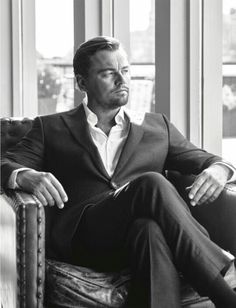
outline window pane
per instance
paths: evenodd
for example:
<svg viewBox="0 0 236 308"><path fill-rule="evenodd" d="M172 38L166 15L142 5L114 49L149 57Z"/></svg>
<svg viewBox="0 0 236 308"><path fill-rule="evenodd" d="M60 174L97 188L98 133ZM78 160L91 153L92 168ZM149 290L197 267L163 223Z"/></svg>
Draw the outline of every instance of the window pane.
<svg viewBox="0 0 236 308"><path fill-rule="evenodd" d="M227 160L231 161L236 166L236 0L224 0L223 3L223 132L222 151L223 157Z"/></svg>
<svg viewBox="0 0 236 308"><path fill-rule="evenodd" d="M139 111L155 111L154 101L155 99L155 30L155 0L130 0L130 51L131 73L132 78L131 83L131 87L130 108Z"/></svg>
<svg viewBox="0 0 236 308"><path fill-rule="evenodd" d="M38 114L46 114L68 110L74 106L74 84L72 64L73 54L74 31L73 10L73 0L35 0L36 18L36 39L37 61L38 91Z"/></svg>

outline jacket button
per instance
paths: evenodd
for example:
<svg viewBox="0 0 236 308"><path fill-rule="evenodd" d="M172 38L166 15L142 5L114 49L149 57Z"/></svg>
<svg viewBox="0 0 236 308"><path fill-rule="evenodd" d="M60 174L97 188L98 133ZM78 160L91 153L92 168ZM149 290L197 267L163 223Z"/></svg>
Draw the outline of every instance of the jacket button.
<svg viewBox="0 0 236 308"><path fill-rule="evenodd" d="M114 182L112 181L110 182L111 188L115 189L115 190L119 188L119 186Z"/></svg>

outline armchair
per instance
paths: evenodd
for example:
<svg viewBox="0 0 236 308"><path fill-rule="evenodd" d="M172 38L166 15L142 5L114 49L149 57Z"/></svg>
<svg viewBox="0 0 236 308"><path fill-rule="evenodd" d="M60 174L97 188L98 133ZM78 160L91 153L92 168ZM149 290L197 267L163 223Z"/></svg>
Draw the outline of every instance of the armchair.
<svg viewBox="0 0 236 308"><path fill-rule="evenodd" d="M61 295L66 297L67 281L63 280L63 285L59 277L66 277L63 269L70 270L72 279L68 279L68 283L76 283L77 294L75 299L77 304L71 302L71 307L96 308L94 307L113 308L123 307L127 295L129 282L129 273L127 269L119 273L99 273L89 269L46 259L45 254L45 215L44 208L34 196L20 191L2 191L0 198L0 232L1 236L0 249L0 308L14 307L39 308L45 307L52 308L50 304L51 298L58 299L57 307L61 307L60 302ZM226 188L217 201L207 207L201 207L192 208L192 213L206 228L214 241L225 249L236 255L236 225L234 221L236 214L236 185L232 184ZM1 130L2 134L1 145L2 154L11 146L21 139L30 128L33 120L27 119L20 120L4 118L1 121ZM206 297L202 297L196 292L183 280L181 284L182 307L193 308L214 307L213 303ZM182 195L187 200L183 187L192 182L193 178L188 176L183 176L178 173L168 172L167 176L174 184Z"/></svg>

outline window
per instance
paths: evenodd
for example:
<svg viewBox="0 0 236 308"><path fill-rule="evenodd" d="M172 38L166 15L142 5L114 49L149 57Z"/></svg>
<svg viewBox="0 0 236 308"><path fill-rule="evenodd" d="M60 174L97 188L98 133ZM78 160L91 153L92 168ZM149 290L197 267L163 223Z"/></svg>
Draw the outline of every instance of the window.
<svg viewBox="0 0 236 308"><path fill-rule="evenodd" d="M74 79L72 66L72 62L74 50L74 39L73 0L35 0L35 7L36 31L37 74L38 106L38 114L43 115L68 110L74 107Z"/></svg>
<svg viewBox="0 0 236 308"><path fill-rule="evenodd" d="M155 0L130 0L130 51L131 73L132 78L131 82L130 107L132 109L140 111L154 111L155 91L155 15Z"/></svg>
<svg viewBox="0 0 236 308"><path fill-rule="evenodd" d="M236 166L236 159L235 155L236 147L236 0L224 0L223 3L223 129L222 150L222 154L225 159L232 162Z"/></svg>

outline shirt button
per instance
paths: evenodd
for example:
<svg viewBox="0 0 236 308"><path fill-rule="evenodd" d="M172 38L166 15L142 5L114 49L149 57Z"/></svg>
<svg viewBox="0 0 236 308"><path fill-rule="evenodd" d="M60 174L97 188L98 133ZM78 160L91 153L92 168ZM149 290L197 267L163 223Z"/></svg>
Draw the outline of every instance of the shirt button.
<svg viewBox="0 0 236 308"><path fill-rule="evenodd" d="M115 190L119 188L119 186L114 182L112 181L110 182L111 188L115 189Z"/></svg>

